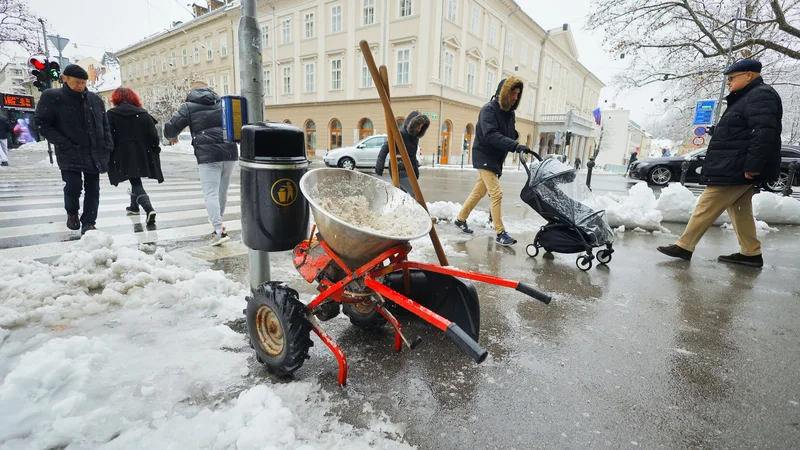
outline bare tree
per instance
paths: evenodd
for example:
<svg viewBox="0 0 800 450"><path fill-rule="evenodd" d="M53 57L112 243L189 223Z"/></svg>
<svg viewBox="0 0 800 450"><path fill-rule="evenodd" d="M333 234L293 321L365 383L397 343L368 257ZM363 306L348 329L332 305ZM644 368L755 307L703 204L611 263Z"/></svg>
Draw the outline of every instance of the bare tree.
<svg viewBox="0 0 800 450"><path fill-rule="evenodd" d="M43 52L42 44L40 39L41 25L38 17L29 11L28 4L25 0L0 0L0 44L17 44L27 51L36 53Z"/></svg>
<svg viewBox="0 0 800 450"><path fill-rule="evenodd" d="M163 124L171 118L185 100L189 91L192 80L197 79L198 74L189 74L182 76L173 78L147 88L140 94L143 106L155 119L159 121L159 130L163 129Z"/></svg>

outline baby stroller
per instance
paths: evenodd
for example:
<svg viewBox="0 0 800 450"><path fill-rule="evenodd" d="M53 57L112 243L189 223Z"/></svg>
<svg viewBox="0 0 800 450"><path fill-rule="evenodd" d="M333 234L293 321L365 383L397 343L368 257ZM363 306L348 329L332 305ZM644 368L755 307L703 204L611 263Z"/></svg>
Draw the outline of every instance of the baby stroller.
<svg viewBox="0 0 800 450"><path fill-rule="evenodd" d="M522 190L520 195L522 200L529 205L548 222L536 235L533 242L525 248L529 256L536 257L542 247L548 252L565 253L582 253L576 260L577 267L584 271L589 270L595 257L592 250L598 247L606 246L595 254L599 263L605 265L611 261L613 252L613 232L605 219L603 210L596 211L580 201L590 198L591 194L587 187L576 180L577 171L553 158L542 161L538 155L534 154L540 162L529 167L523 156L521 161L528 174L528 181Z"/></svg>

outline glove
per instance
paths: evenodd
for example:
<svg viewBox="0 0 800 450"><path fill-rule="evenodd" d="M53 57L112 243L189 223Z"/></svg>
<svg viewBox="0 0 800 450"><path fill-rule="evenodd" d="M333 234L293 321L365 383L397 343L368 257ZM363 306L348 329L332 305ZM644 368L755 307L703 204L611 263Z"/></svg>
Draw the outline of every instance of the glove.
<svg viewBox="0 0 800 450"><path fill-rule="evenodd" d="M533 151L528 147L524 145L520 144L518 144L515 151L516 152L518 153L533 154Z"/></svg>

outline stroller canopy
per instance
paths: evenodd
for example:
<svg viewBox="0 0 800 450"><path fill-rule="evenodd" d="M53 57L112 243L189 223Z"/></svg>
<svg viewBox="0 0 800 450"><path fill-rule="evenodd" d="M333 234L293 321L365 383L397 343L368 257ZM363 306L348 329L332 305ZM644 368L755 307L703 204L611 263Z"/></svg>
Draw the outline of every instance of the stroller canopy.
<svg viewBox="0 0 800 450"><path fill-rule="evenodd" d="M576 170L553 158L531 166L529 179L521 194L521 198L549 222L562 222L570 224L580 230L592 246L604 245L613 242L613 233L605 219L603 210L596 210L586 204L597 204L593 200L592 195L586 186L576 180Z"/></svg>

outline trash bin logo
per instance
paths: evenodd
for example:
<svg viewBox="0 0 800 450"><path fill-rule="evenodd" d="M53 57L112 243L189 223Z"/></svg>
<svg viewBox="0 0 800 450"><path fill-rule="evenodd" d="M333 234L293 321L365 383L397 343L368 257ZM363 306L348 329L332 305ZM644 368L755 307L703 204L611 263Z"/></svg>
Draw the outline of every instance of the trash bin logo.
<svg viewBox="0 0 800 450"><path fill-rule="evenodd" d="M299 189L294 181L288 178L280 179L273 184L271 191L271 195L274 202L280 206L290 206L295 202L299 193Z"/></svg>

